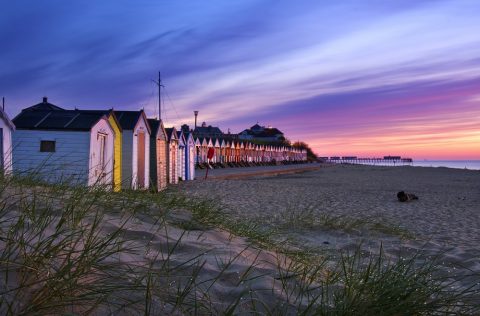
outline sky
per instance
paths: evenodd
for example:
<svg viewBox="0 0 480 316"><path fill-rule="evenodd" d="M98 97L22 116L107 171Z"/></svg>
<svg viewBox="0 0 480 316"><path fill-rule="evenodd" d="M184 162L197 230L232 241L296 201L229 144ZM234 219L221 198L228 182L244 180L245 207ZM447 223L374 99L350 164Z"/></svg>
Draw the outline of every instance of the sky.
<svg viewBox="0 0 480 316"><path fill-rule="evenodd" d="M443 0L388 1L248 0L170 1L118 0L86 1L72 0L12 1L0 0L0 96L5 96L7 112L12 118L23 108L39 103L44 95L52 103L65 108L135 110L144 108L149 117L158 115L158 99L156 81L160 70L163 86L162 118L167 126L194 125L194 109L199 111L199 121L236 133L257 123L280 128L291 141L306 141L319 156L343 156L375 157L394 154L417 159L480 159L480 11L480 1Z"/></svg>

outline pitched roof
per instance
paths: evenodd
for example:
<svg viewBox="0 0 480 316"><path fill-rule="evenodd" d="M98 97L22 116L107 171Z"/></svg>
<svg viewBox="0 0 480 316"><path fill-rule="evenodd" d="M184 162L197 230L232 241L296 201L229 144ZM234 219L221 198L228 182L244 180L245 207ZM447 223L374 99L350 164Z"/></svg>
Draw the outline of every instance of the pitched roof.
<svg viewBox="0 0 480 316"><path fill-rule="evenodd" d="M182 139L186 140L185 135L185 133L181 130L177 131L176 130L177 136L178 139L182 138Z"/></svg>
<svg viewBox="0 0 480 316"><path fill-rule="evenodd" d="M22 110L22 112L25 111L35 111L39 110L52 111L64 111L66 110L53 104L49 103L47 97L43 97L43 101L42 102L29 107Z"/></svg>
<svg viewBox="0 0 480 316"><path fill-rule="evenodd" d="M92 111L88 110L84 111L80 110L30 110L28 111L23 111L13 119L13 123L16 125L17 129L46 130L59 130L82 131L89 131L101 118L109 113L109 111Z"/></svg>
<svg viewBox="0 0 480 316"><path fill-rule="evenodd" d="M135 127L143 112L144 111L118 111L114 110L115 114L123 130L133 130Z"/></svg>
<svg viewBox="0 0 480 316"><path fill-rule="evenodd" d="M11 129L15 130L15 126L8 116L4 110L0 107L0 118L4 120L4 121Z"/></svg>
<svg viewBox="0 0 480 316"><path fill-rule="evenodd" d="M152 136L156 135L158 131L158 129L160 125L160 121L156 119L147 119L148 124L150 125L151 133Z"/></svg>
<svg viewBox="0 0 480 316"><path fill-rule="evenodd" d="M178 138L175 132L176 132L175 128L165 128L165 130L167 134L168 139L169 141L174 137L178 139Z"/></svg>

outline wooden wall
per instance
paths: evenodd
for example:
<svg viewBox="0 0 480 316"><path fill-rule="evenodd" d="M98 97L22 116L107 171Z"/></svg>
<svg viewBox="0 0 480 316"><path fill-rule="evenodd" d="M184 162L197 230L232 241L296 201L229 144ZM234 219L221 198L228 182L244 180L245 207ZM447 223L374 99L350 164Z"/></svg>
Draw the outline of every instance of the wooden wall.
<svg viewBox="0 0 480 316"><path fill-rule="evenodd" d="M115 191L120 191L122 182L122 134L119 128L115 119L111 115L108 120L113 129L115 134L114 151L114 163L113 180L114 184L113 189Z"/></svg>
<svg viewBox="0 0 480 316"><path fill-rule="evenodd" d="M0 119L0 129L2 129L2 135L0 135L1 138L2 136L1 144L2 142L2 148L0 148L2 152L1 157L3 158L3 162L1 164L3 167L3 171L6 175L12 172L12 131L9 125L5 123L3 119Z"/></svg>
<svg viewBox="0 0 480 316"><path fill-rule="evenodd" d="M62 179L69 179L76 184L84 185L88 185L89 164L90 132L72 131L74 132L58 131L22 130L16 130L13 134L13 169L16 174L29 174L36 172L44 181L56 182ZM52 140L56 142L56 151L52 153L48 152L40 152L40 140Z"/></svg>

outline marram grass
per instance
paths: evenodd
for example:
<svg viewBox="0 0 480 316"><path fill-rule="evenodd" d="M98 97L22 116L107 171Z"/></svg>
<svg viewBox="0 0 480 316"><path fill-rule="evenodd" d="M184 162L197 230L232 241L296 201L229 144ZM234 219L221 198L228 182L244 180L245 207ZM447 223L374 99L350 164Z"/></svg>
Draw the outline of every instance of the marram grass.
<svg viewBox="0 0 480 316"><path fill-rule="evenodd" d="M106 188L73 186L67 181L53 185L40 182L36 176L24 176L20 178L1 178L0 183L0 315L60 314L99 315L223 314L227 315L248 314L275 315L297 314L304 315L388 315L479 314L479 288L452 290L451 276L442 280L437 274L437 260L420 263L417 256L391 261L382 254L364 254L360 247L353 253L343 253L335 259L313 257L307 249L292 251L275 240L276 231L263 228L261 224L233 219L208 200L191 199L172 189L159 193L129 191L117 193L109 192ZM214 275L201 254L194 254L180 262L174 259L190 229L207 230L213 226L250 239L252 245L227 259L218 257ZM248 267L236 276L235 288L218 300L220 284L232 274L232 270L243 251L261 252L261 247L283 253L278 258L277 268L270 271L259 269L260 262L255 258ZM184 233L171 239L161 250L152 246L156 233L168 236L172 226L185 228ZM129 231L128 227L138 222L149 223L150 231L140 237ZM172 220L172 215L179 210L190 213L187 220ZM263 278L271 279L271 287L258 288L257 281ZM307 218L289 218L295 226L310 222ZM123 260L130 255L145 254L144 261ZM322 225L335 224L326 218Z"/></svg>

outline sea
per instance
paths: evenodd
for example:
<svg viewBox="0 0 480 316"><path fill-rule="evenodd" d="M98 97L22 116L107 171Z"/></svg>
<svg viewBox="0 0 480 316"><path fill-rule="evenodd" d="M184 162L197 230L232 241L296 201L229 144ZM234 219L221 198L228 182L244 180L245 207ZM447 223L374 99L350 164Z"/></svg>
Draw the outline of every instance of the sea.
<svg viewBox="0 0 480 316"><path fill-rule="evenodd" d="M414 160L410 165L414 166L427 167L443 167L459 169L480 170L480 160Z"/></svg>
<svg viewBox="0 0 480 316"><path fill-rule="evenodd" d="M373 165L382 166L406 166L406 165L410 166L429 167L442 167L458 169L480 170L480 160L414 160L410 163L402 162L393 163L392 161L385 160L374 163L368 162L364 162L354 161L355 164Z"/></svg>

